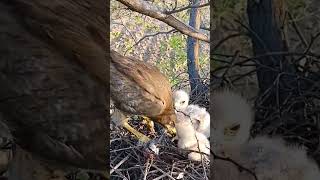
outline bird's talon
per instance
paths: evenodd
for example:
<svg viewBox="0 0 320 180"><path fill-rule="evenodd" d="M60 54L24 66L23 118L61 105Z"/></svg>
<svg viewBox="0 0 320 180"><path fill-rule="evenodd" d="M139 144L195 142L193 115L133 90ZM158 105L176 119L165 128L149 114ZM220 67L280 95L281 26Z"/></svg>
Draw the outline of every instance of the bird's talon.
<svg viewBox="0 0 320 180"><path fill-rule="evenodd" d="M140 141L144 143L149 142L150 140L150 138L141 133L132 127L127 123L127 122L123 124L124 129L125 128L130 132L136 136L139 140Z"/></svg>

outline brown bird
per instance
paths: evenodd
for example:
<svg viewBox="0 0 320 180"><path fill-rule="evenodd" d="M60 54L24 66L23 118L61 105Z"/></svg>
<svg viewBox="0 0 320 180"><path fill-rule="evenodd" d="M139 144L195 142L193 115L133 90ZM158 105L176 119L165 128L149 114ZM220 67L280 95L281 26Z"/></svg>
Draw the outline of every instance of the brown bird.
<svg viewBox="0 0 320 180"><path fill-rule="evenodd" d="M106 2L102 0L91 1L85 0L72 1L64 0L59 1L43 0L14 0L0 2L0 45L1 56L0 61L0 82L2 86L0 93L0 113L6 118L6 124L11 132L15 144L34 159L41 161L41 163L59 167L64 170L68 167L101 170L105 171L108 166L107 160L108 126L106 108L106 82L108 74L107 57L106 51L107 43ZM14 153L13 161L19 168L13 165L9 171L14 172L20 169L32 176L36 167L29 170L32 163L27 159L21 158L25 163L21 163L18 159L19 155ZM21 177L16 179L28 179L26 174L20 173ZM45 176L31 179L37 179L46 180Z"/></svg>
<svg viewBox="0 0 320 180"><path fill-rule="evenodd" d="M147 63L130 57L126 57L112 50L110 54L111 59L110 66L110 92L111 98L117 108L127 115L141 115L149 117L151 120L159 123L167 129L169 134L175 136L176 132L175 127L175 123L176 117L173 104L171 86L167 78L155 67ZM116 120L128 130L137 136L140 140L145 142L149 140L149 138L132 128L127 122L128 118L123 118L123 115L121 120ZM144 118L147 120L150 122L148 118ZM152 128L152 125L148 126Z"/></svg>

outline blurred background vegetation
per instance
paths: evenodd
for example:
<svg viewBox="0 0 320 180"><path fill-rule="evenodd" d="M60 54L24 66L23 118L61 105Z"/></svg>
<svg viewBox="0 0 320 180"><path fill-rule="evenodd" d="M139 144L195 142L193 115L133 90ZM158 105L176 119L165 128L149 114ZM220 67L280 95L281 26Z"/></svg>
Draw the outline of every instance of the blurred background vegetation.
<svg viewBox="0 0 320 180"><path fill-rule="evenodd" d="M124 5L114 0L111 0L111 27L110 36L111 48L125 55L132 56L153 64L157 66L170 80L171 83L174 88L182 87L190 91L188 80L187 65L187 36L182 34L166 24L160 21L127 9ZM209 79L209 43L204 42L200 42L199 67L200 78ZM182 7L189 5L189 0L155 0L151 2L162 10L172 10L175 6ZM204 27L209 28L210 20L209 6L200 9L201 17L201 26ZM190 10L186 10L174 14L179 20L187 24L189 23L189 18ZM209 31L203 29L200 31L208 35L209 35Z"/></svg>
<svg viewBox="0 0 320 180"><path fill-rule="evenodd" d="M246 26L249 24L246 10L247 8L247 0L216 0L212 8L211 17L211 37L213 53L212 52L211 70L217 69L223 65L220 60L224 61L225 60L221 55L233 56L238 51L240 57L254 57L251 40L247 33L248 32L239 22ZM316 0L285 0L286 11L290 13L291 17L286 17L286 21L284 22L287 28L286 30L288 47L290 52L304 52L305 47L297 34L297 30L292 25L294 24L299 27L301 33L307 42L311 41L311 36L320 31L320 10L319 8L320 2ZM258 90L256 77L253 73L251 76L245 77L243 81L238 81L237 87L239 87L243 93L250 98L254 98L257 94ZM248 67L232 68L229 73L233 75L241 73L245 74L255 69L255 67ZM216 47L217 44L230 35L236 35L226 41ZM315 42L314 47L320 45L319 42ZM320 51L314 48L313 52L320 52Z"/></svg>
<svg viewBox="0 0 320 180"><path fill-rule="evenodd" d="M238 90L251 100L261 121L255 124L252 133L254 135L261 134L280 135L289 142L305 145L308 149L308 153L320 163L319 138L320 134L319 127L320 118L313 114L319 114L318 110L320 106L319 95L319 86L317 85L320 73L319 57L320 51L319 47L320 43L318 36L320 32L320 0L284 0L285 7L284 18L281 31L285 34L285 39L287 50L281 52L291 54L285 57L295 69L296 80L313 78L314 82L313 88L308 87L303 90L297 90L300 94L295 95L279 109L275 105L274 109L270 110L268 116L262 113L261 107L258 111L259 97L259 88L257 76L256 60L259 58L254 59L254 49L250 35L250 27L249 18L247 12L247 4L248 0L215 0L211 12L211 34L210 38L212 43L211 48L212 52L211 61L211 71L214 77L220 77L224 76L228 83L238 78L236 82L231 83L233 88ZM306 109L298 109L292 110L290 106L298 102L303 103ZM218 88L220 82L212 82L210 87ZM280 1L274 0L273 3L277 6ZM256 0L257 5L263 0ZM306 56L306 51L312 56ZM220 78L210 78L213 81ZM232 64L232 69L228 66ZM228 69L225 75L225 69ZM247 61L249 62L243 63L239 63ZM310 74L314 75L314 79ZM236 63L240 64L233 66ZM295 53L300 55L293 55ZM259 22L254 23L259 24Z"/></svg>

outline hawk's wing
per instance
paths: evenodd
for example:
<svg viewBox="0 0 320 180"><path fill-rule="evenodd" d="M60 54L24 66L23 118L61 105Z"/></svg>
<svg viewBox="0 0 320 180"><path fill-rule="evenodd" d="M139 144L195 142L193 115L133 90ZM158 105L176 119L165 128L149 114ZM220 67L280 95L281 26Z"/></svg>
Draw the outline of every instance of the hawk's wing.
<svg viewBox="0 0 320 180"><path fill-rule="evenodd" d="M160 114L172 104L171 95L171 87L169 82L167 78L155 67L149 64L142 61L136 59L123 56L118 53L114 51L111 51L111 60L110 71L111 75L110 88L112 98L119 107L123 110L130 113L137 114L142 114L150 116L156 116Z"/></svg>
<svg viewBox="0 0 320 180"><path fill-rule="evenodd" d="M98 81L94 76L102 80L107 76L103 69L107 69L105 54L106 40L91 32L102 33L106 30L104 21L105 13L105 0L91 1L82 0L76 1L62 0L58 1L44 0L13 0L0 2L0 34L6 34L0 37L0 49L1 53L0 70L0 81L2 85L0 89L0 107L1 111L8 121L8 125L17 142L21 147L46 159L54 160L65 165L73 165L78 167L103 169L107 168L107 134L109 128L106 121L106 108L105 85ZM91 68L91 74L87 72Z"/></svg>
<svg viewBox="0 0 320 180"><path fill-rule="evenodd" d="M47 42L69 60L77 60L82 66L101 80L105 82L108 80L108 76L106 56L107 44L107 25L106 21L108 17L106 13L107 5L106 1L100 0L91 1L85 0L79 0L75 1L69 0L61 0L57 1L53 0L12 0L14 9L19 16L18 19L24 24L27 29L38 37L38 38Z"/></svg>

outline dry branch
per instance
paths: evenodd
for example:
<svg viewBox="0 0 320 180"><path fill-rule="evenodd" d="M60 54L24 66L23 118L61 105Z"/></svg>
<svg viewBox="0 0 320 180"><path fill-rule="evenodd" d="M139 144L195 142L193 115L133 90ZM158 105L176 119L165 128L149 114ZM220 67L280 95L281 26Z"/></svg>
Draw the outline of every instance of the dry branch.
<svg viewBox="0 0 320 180"><path fill-rule="evenodd" d="M174 28L180 32L184 34L192 37L209 43L209 38L204 34L195 29L188 25L182 22L175 17L169 14L167 14L163 12L157 7L145 1L141 0L116 0L127 6L131 10L148 16L159 20L165 23Z"/></svg>
<svg viewBox="0 0 320 180"><path fill-rule="evenodd" d="M205 7L210 5L210 2L206 2L208 3L201 4L197 4L191 5L191 4L187 6L177 9L172 10L170 11L166 11L165 14L172 14L176 13L189 9L194 8L198 8Z"/></svg>
<svg viewBox="0 0 320 180"><path fill-rule="evenodd" d="M254 180L258 180L258 179L255 173L249 169L243 166L237 162L230 158L227 158L216 155L211 149L212 156L213 154L214 159L217 159L230 162L235 165L239 168L239 171L243 171L242 170L246 171L250 174L256 179Z"/></svg>

